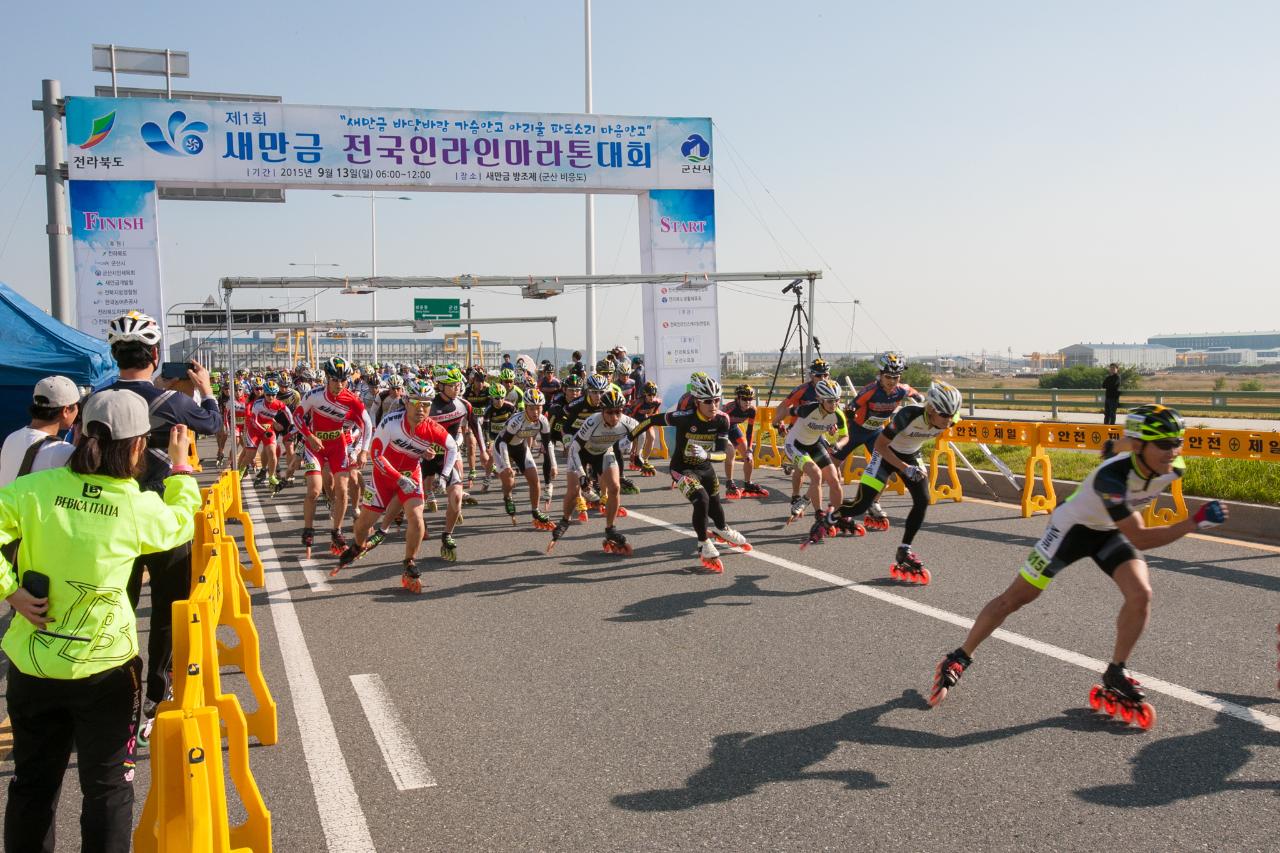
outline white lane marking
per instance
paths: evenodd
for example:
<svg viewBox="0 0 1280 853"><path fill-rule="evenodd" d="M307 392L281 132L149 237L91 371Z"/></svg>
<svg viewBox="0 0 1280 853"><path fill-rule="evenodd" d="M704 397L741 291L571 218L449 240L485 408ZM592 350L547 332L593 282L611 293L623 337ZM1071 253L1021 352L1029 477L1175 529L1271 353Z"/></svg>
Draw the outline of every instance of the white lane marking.
<svg viewBox="0 0 1280 853"><path fill-rule="evenodd" d="M374 853L375 849L315 668L290 595L284 572L275 551L267 524L255 526L256 543L264 563L268 599L291 693L293 706L323 831L329 851L353 851ZM265 514L253 489L246 489L246 504L257 505L256 522L261 522Z"/></svg>
<svg viewBox="0 0 1280 853"><path fill-rule="evenodd" d="M972 627L974 620L910 599L754 549L745 555L816 579L965 629ZM1280 718L1141 673L1132 672L1147 690L1163 694L1185 702L1256 724L1271 731L1280 732ZM997 629L992 636L1016 646L1054 658L1099 673L1105 671L1107 663L1076 652L1049 644L1003 629ZM690 537L696 536L691 530L630 510L629 517Z"/></svg>
<svg viewBox="0 0 1280 853"><path fill-rule="evenodd" d="M403 791L438 786L420 753L409 728L402 719L390 694L379 675L375 674L350 675L351 681L370 724L373 734L398 790Z"/></svg>

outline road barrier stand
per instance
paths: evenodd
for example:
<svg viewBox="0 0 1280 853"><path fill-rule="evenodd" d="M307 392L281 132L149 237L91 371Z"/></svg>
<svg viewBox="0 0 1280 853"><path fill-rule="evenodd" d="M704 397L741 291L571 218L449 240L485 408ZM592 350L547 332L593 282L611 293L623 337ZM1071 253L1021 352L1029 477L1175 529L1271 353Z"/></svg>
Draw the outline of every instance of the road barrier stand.
<svg viewBox="0 0 1280 853"><path fill-rule="evenodd" d="M773 419L776 408L771 406L758 407L754 435L754 442L753 453L755 464L767 467L781 467L784 460L779 444L780 435L773 425Z"/></svg>
<svg viewBox="0 0 1280 853"><path fill-rule="evenodd" d="M842 481L844 485L859 483L871 458L871 452L869 448L864 448L862 455L852 454L846 459L842 467ZM906 493L906 488L896 471L893 471L884 482L885 483L882 493L892 490L897 494L901 495Z"/></svg>
<svg viewBox="0 0 1280 853"><path fill-rule="evenodd" d="M196 442L194 440L189 443L188 459L188 463L192 468L195 473L201 473L203 472L196 446Z"/></svg>
<svg viewBox="0 0 1280 853"><path fill-rule="evenodd" d="M249 767L248 739L252 735L265 745L277 742L277 709L261 671L258 636L249 613L249 600L236 540L225 532L225 508L239 508L239 480L231 470L203 492L204 503L196 518L190 597L173 604L173 699L160 704L151 740L152 782L134 838L134 848L142 853L177 851L210 851L216 853L244 850L259 853L271 850L271 818ZM246 715L237 696L222 692L219 667L231 663L241 667L254 694L258 709ZM241 825L229 826L222 754L222 735L227 739L228 772L247 817ZM216 638L218 625L230 626L240 640L238 645L229 649ZM251 526L245 525L245 545L253 555Z"/></svg>
<svg viewBox="0 0 1280 853"><path fill-rule="evenodd" d="M657 437L651 449L648 459L651 460L655 459L666 460L670 458L670 453L666 436L667 428L657 428L656 433Z"/></svg>

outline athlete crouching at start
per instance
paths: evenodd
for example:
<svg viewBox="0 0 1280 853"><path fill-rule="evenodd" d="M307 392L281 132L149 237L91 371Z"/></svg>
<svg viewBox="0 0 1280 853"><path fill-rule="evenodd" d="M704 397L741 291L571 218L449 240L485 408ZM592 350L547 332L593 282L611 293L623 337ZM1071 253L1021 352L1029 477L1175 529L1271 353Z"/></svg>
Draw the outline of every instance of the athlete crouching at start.
<svg viewBox="0 0 1280 853"><path fill-rule="evenodd" d="M1114 652L1100 685L1095 685L1088 696L1091 707L1146 729L1154 724L1155 714L1138 682L1127 674L1126 663L1148 623L1152 594L1148 567L1142 551L1166 545L1194 531L1217 526L1227 520L1227 509L1217 501L1206 502L1191 518L1165 527L1146 528L1141 511L1182 474L1184 464L1180 456L1185 426L1177 411L1160 405L1147 405L1131 410L1123 428L1130 450L1109 458L1090 473L1066 502L1059 504L1050 516L1047 531L1028 555L1018 577L980 612L963 644L946 656L938 666L929 702L933 706L945 699L967 669L978 646L1016 611L1038 598L1062 569L1087 556L1116 583L1124 600L1117 619Z"/></svg>
<svg viewBox="0 0 1280 853"><path fill-rule="evenodd" d="M599 395L601 410L587 417L571 438L567 449L568 475L562 517L551 531L552 540L547 549L548 554L568 529L570 513L576 510L583 481L589 482L594 477L598 477L601 491L604 495L604 510L606 525L603 547L606 552L630 555L632 550L625 537L616 531L615 523L619 513L620 465L615 445L632 433L638 422L623 413L625 398L616 388L608 388Z"/></svg>
<svg viewBox="0 0 1280 853"><path fill-rule="evenodd" d="M633 441L651 427L672 426L675 431L675 441L671 457L670 473L674 485L693 505L692 524L698 539L698 551L703 570L712 573L723 573L723 564L715 544L708 535L708 518L714 525L714 538L720 542L747 551L751 548L745 536L728 526L721 501L719 481L712 463L724 463L730 430L729 417L720 410L722 389L718 381L703 374L692 377L688 392L694 401L694 409L656 414L637 424L629 433Z"/></svg>
<svg viewBox="0 0 1280 853"><path fill-rule="evenodd" d="M392 517L402 507L406 519L405 552L402 586L415 594L421 591L421 574L414 559L425 536L421 463L442 457L442 470L453 471L458 458L458 444L445 428L429 418L427 412L435 396L434 388L427 382L412 391L405 408L388 415L375 431L372 444L373 474L354 526L354 543L345 549L332 576L383 541L387 535L384 526L380 525L369 533L378 517Z"/></svg>

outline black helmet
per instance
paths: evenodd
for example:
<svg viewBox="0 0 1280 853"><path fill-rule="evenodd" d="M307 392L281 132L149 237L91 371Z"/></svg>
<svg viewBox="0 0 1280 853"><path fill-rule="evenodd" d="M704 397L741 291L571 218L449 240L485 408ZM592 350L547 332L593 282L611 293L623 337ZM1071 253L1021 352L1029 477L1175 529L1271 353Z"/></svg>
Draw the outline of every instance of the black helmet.
<svg viewBox="0 0 1280 853"><path fill-rule="evenodd" d="M338 355L330 358L324 363L323 368L326 375L330 378L344 380L351 376L351 370L346 360Z"/></svg>
<svg viewBox="0 0 1280 853"><path fill-rule="evenodd" d="M1179 413L1174 409L1158 404L1147 404L1132 409L1126 416L1124 430L1126 436L1146 441L1181 438L1185 431L1185 424Z"/></svg>

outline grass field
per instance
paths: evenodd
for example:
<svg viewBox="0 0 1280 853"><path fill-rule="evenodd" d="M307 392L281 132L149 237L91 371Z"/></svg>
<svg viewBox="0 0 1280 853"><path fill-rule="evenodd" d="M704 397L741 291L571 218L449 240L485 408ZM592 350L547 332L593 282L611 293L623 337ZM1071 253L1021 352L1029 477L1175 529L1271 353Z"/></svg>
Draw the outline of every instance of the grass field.
<svg viewBox="0 0 1280 853"><path fill-rule="evenodd" d="M1185 495L1280 506L1280 464L1246 460L1188 457L1183 486ZM1060 450L1048 450L1054 478L1078 482L1097 466L1099 458L1095 452ZM1020 476L1030 454L1030 448L989 445L991 452ZM995 468L975 444L956 443L975 468L994 471Z"/></svg>

